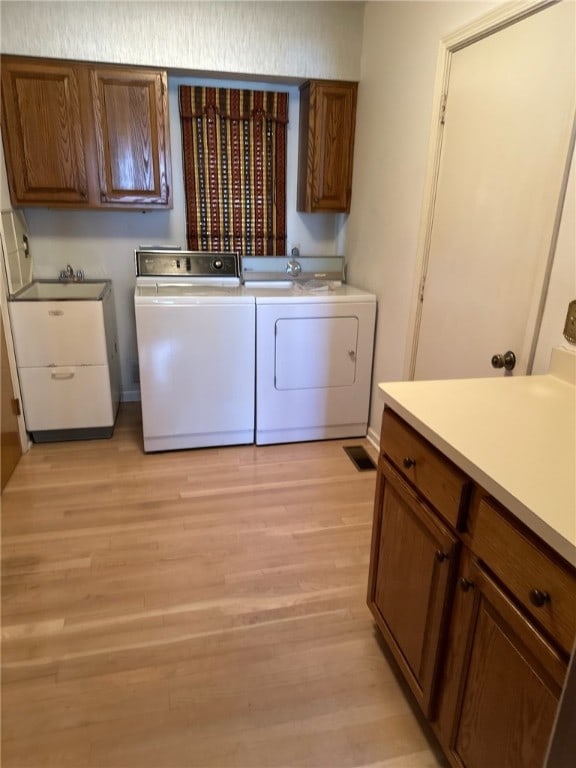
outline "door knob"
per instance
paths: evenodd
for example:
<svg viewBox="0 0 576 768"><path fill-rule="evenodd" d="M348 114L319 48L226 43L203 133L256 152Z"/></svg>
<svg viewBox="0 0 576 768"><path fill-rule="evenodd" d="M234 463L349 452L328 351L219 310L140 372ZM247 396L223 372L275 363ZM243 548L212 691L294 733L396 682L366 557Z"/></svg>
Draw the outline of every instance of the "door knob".
<svg viewBox="0 0 576 768"><path fill-rule="evenodd" d="M503 354L494 354L491 360L492 367L499 369L504 367L508 372L514 369L516 362L516 357L514 353L510 350Z"/></svg>

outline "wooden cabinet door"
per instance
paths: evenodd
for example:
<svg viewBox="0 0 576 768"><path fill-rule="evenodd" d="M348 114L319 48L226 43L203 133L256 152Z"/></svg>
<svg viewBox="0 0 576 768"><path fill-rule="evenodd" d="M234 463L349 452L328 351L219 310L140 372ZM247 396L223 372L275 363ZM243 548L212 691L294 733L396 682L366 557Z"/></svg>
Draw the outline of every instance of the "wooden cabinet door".
<svg viewBox="0 0 576 768"><path fill-rule="evenodd" d="M457 544L455 536L443 525L432 511L385 460L381 458L375 504L372 550L369 583L368 604L388 644L425 714L431 715L443 638L456 564Z"/></svg>
<svg viewBox="0 0 576 768"><path fill-rule="evenodd" d="M113 68L96 68L91 73L92 93L98 161L101 203L123 203L131 205L169 206L171 202L171 172L168 123L167 85L165 73L158 71L132 70L121 70Z"/></svg>
<svg viewBox="0 0 576 768"><path fill-rule="evenodd" d="M454 626L455 635L458 639L458 648L448 653L447 662L455 667L450 671L450 681L442 701L452 712L452 726L447 736L449 756L453 764L467 768L542 768L566 670L566 663L483 570L473 561L467 573L461 576L460 583L462 589L456 601L454 625L467 616L467 630Z"/></svg>
<svg viewBox="0 0 576 768"><path fill-rule="evenodd" d="M76 68L63 62L20 62L4 56L2 62L2 132L8 176L13 204L20 205L61 203L88 204L88 192L84 153L84 140L81 124L78 77Z"/></svg>
<svg viewBox="0 0 576 768"><path fill-rule="evenodd" d="M357 83L321 82L312 81L302 87L300 109L300 151L298 197L298 210L311 212L318 211L349 212L350 207L357 89Z"/></svg>

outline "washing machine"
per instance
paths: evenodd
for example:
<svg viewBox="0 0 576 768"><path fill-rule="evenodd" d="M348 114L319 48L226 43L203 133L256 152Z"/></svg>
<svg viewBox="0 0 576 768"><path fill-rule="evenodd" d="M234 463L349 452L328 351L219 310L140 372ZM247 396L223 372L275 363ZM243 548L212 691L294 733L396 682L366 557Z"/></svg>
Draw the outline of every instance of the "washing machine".
<svg viewBox="0 0 576 768"><path fill-rule="evenodd" d="M254 295L256 307L256 419L255 440L258 445L365 436L367 432L371 385L376 309L375 295L345 283L343 259L315 257L260 259L244 259L243 266L245 292Z"/></svg>
<svg viewBox="0 0 576 768"><path fill-rule="evenodd" d="M162 249L140 249L135 252L136 266L135 310L141 393L144 451L149 452L254 443L254 431L255 300L240 285L239 254L197 252Z"/></svg>

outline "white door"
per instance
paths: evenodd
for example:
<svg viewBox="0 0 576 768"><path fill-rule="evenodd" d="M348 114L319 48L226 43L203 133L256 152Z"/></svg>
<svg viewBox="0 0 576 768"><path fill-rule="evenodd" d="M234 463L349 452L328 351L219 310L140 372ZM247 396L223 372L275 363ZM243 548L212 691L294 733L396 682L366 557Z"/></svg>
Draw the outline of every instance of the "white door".
<svg viewBox="0 0 576 768"><path fill-rule="evenodd" d="M575 3L560 2L452 52L440 157L428 246L424 252L425 274L419 333L416 329L414 379L436 379L502 375L491 366L492 355L513 351L517 359L515 373L526 373L531 361L532 347L539 321L540 304L550 266L570 151L576 81L575 50Z"/></svg>

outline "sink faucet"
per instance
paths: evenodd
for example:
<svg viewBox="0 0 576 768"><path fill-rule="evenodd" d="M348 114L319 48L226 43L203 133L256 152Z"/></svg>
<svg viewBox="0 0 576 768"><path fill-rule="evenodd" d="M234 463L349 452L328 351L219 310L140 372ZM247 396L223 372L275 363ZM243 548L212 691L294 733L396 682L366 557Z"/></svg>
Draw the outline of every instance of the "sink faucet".
<svg viewBox="0 0 576 768"><path fill-rule="evenodd" d="M84 280L84 273L82 270L78 270L75 274L73 267L69 264L68 264L65 269L60 271L59 278L60 280L65 281L79 282Z"/></svg>

